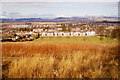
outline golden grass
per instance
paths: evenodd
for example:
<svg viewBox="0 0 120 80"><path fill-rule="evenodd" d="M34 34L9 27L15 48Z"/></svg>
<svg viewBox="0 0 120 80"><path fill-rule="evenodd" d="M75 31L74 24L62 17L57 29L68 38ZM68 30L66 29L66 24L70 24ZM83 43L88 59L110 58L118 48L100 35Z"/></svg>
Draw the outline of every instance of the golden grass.
<svg viewBox="0 0 120 80"><path fill-rule="evenodd" d="M113 48L117 46L117 43L105 44L104 42L103 44L99 43L89 43L85 42L87 43L83 42L71 42L73 43L69 42L18 42L16 43L13 42L9 43L4 43L2 44L3 48L2 54L3 52L3 57L18 57L23 56L27 57L32 56L39 53L46 54L54 54L58 55L64 53L71 53L76 51L85 52L87 51L92 53L101 52L102 54L102 52L106 53L103 51L108 51L105 49L109 48Z"/></svg>
<svg viewBox="0 0 120 80"><path fill-rule="evenodd" d="M91 43L69 42L26 42L20 43L22 42L19 42L15 43L2 43L3 45L3 57L9 57L16 58L10 62L6 76L8 78L81 78L85 77L90 78L118 78L118 52L117 54L118 49L118 45L115 43Z"/></svg>

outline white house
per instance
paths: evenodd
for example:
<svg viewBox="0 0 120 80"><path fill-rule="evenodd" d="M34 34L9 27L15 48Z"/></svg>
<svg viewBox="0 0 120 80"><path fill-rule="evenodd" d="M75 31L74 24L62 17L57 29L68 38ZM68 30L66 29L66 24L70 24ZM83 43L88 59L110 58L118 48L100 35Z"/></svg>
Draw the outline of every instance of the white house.
<svg viewBox="0 0 120 80"><path fill-rule="evenodd" d="M95 36L95 31L91 31L91 36Z"/></svg>
<svg viewBox="0 0 120 80"><path fill-rule="evenodd" d="M42 32L44 30L42 29L33 29L33 32Z"/></svg>
<svg viewBox="0 0 120 80"><path fill-rule="evenodd" d="M88 36L95 36L95 32L93 31L89 31L85 33L87 37Z"/></svg>
<svg viewBox="0 0 120 80"><path fill-rule="evenodd" d="M48 32L52 32L56 30L53 29L49 29Z"/></svg>
<svg viewBox="0 0 120 80"><path fill-rule="evenodd" d="M53 33L47 33L47 36L52 37L53 35Z"/></svg>
<svg viewBox="0 0 120 80"><path fill-rule="evenodd" d="M64 33L63 32L63 36L70 36L70 33L68 32Z"/></svg>
<svg viewBox="0 0 120 80"><path fill-rule="evenodd" d="M70 32L70 36L75 36L73 35L74 33L74 32Z"/></svg>
<svg viewBox="0 0 120 80"><path fill-rule="evenodd" d="M85 35L84 31L83 33L80 33L80 36L85 36Z"/></svg>
<svg viewBox="0 0 120 80"><path fill-rule="evenodd" d="M45 37L46 36L47 36L45 32L44 32L40 34L42 35L41 36Z"/></svg>
<svg viewBox="0 0 120 80"><path fill-rule="evenodd" d="M15 33L18 35L19 35L23 34L20 32Z"/></svg>
<svg viewBox="0 0 120 80"><path fill-rule="evenodd" d="M79 32L75 32L74 31L73 36L79 36L80 33Z"/></svg>
<svg viewBox="0 0 120 80"><path fill-rule="evenodd" d="M58 36L63 36L64 34L64 32L60 32L59 31Z"/></svg>
<svg viewBox="0 0 120 80"><path fill-rule="evenodd" d="M58 36L58 33L56 32L54 32L54 36Z"/></svg>
<svg viewBox="0 0 120 80"><path fill-rule="evenodd" d="M93 31L90 31L86 32L53 32L55 33L51 32L48 32L44 33L46 32L41 33L41 36L46 36L50 37L54 36L58 37L56 36L65 36L63 37L72 36L95 36L95 32Z"/></svg>
<svg viewBox="0 0 120 80"><path fill-rule="evenodd" d="M62 29L63 28L58 28L55 30L61 31Z"/></svg>
<svg viewBox="0 0 120 80"><path fill-rule="evenodd" d="M29 27L29 25L13 25L10 27L16 28L20 28L21 27L22 28Z"/></svg>

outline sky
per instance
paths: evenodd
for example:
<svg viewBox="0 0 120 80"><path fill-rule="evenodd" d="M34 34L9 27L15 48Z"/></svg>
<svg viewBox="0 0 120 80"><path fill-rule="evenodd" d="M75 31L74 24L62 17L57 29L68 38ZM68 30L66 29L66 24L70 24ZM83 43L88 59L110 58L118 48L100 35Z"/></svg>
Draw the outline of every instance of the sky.
<svg viewBox="0 0 120 80"><path fill-rule="evenodd" d="M81 17L88 16L118 16L118 3L116 2L2 2L2 8L1 6L0 11L3 11L0 14L1 17L4 18L26 18L30 17L34 18L38 17L36 18L46 18L63 17L78 17L83 16Z"/></svg>
<svg viewBox="0 0 120 80"><path fill-rule="evenodd" d="M3 2L119 2L119 0L0 0Z"/></svg>

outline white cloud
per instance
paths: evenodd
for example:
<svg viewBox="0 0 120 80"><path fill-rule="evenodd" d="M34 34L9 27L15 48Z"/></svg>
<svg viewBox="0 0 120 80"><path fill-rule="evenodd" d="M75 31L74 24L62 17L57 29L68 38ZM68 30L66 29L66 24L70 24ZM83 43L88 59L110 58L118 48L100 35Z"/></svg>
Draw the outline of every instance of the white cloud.
<svg viewBox="0 0 120 80"><path fill-rule="evenodd" d="M10 17L5 16L0 16L0 18L5 18L3 19L8 18Z"/></svg>
<svg viewBox="0 0 120 80"><path fill-rule="evenodd" d="M72 3L72 1L69 5L69 2L67 3L62 2L64 3L55 2L57 3L51 2L21 2L23 3L17 2L3 2L2 5L3 9L2 16L10 17L11 18L26 17L38 17L45 18L60 17L70 17L70 15L74 16L77 15L75 16L84 15L82 16L89 14L96 15L96 13L99 14L98 12L99 10L101 11L100 15L105 14L104 12L109 12L107 11L112 12L113 15L115 11L117 14L117 7L117 3L111 2L108 3L104 2L78 2ZM89 7L90 6L91 8L90 9L92 9L93 10L89 10ZM81 14L76 14L75 11L79 13ZM107 13L108 16L109 14L109 13ZM102 9L101 7L102 5ZM105 11L104 9L105 7ZM82 6L84 7L81 7ZM112 6L114 7L111 7ZM111 15L111 13L110 14Z"/></svg>
<svg viewBox="0 0 120 80"><path fill-rule="evenodd" d="M66 15L60 14L62 15L56 15L56 17L73 17L71 16Z"/></svg>
<svg viewBox="0 0 120 80"><path fill-rule="evenodd" d="M53 2L3 2L2 5L3 8L8 8L6 7L10 8L21 7L34 7L39 8L37 7L44 8L69 8L71 6L58 5Z"/></svg>

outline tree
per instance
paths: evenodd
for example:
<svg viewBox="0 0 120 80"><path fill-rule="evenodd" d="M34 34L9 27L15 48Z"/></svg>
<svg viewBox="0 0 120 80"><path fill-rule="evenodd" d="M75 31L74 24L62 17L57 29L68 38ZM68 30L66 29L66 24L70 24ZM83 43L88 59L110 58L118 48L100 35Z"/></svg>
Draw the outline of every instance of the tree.
<svg viewBox="0 0 120 80"><path fill-rule="evenodd" d="M117 31L117 38L119 42L120 39L120 28L118 28Z"/></svg>
<svg viewBox="0 0 120 80"><path fill-rule="evenodd" d="M101 37L98 39L103 40L104 39L103 36L99 36Z"/></svg>
<svg viewBox="0 0 120 80"><path fill-rule="evenodd" d="M65 28L65 24L62 24L62 31L67 31L66 26Z"/></svg>
<svg viewBox="0 0 120 80"><path fill-rule="evenodd" d="M116 28L118 29L114 29L111 33L111 38L118 38L116 39L120 40L120 28Z"/></svg>
<svg viewBox="0 0 120 80"><path fill-rule="evenodd" d="M105 34L104 32L105 37L110 37L111 33L111 31L109 30L105 30Z"/></svg>
<svg viewBox="0 0 120 80"><path fill-rule="evenodd" d="M68 31L71 32L71 30L72 29L68 28Z"/></svg>
<svg viewBox="0 0 120 80"><path fill-rule="evenodd" d="M99 27L95 30L96 34L97 34L101 36L105 35L104 34L105 28L103 27Z"/></svg>
<svg viewBox="0 0 120 80"><path fill-rule="evenodd" d="M116 38L117 36L117 30L115 29L113 30L112 30L111 34L111 38Z"/></svg>

